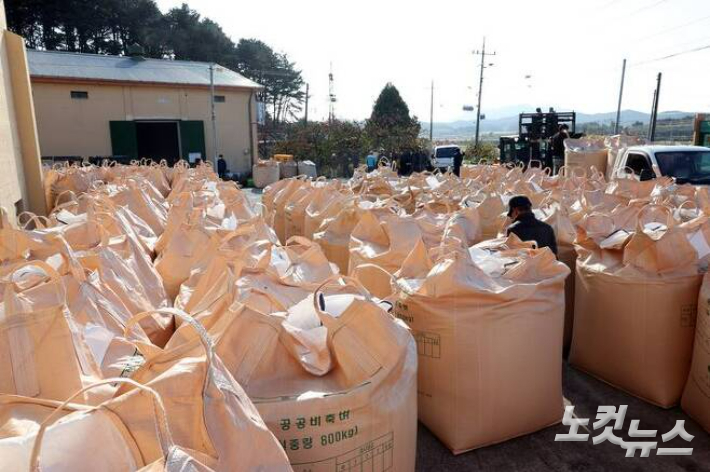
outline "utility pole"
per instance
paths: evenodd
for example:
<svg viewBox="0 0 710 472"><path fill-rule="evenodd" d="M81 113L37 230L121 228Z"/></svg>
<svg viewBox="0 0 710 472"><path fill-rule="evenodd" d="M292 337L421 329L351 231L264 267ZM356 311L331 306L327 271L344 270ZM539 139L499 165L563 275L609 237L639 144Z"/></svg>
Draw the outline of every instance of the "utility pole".
<svg viewBox="0 0 710 472"><path fill-rule="evenodd" d="M434 105L434 82L432 79L431 85L431 89L430 112L430 127L429 134L430 144L434 145L433 144L433 133Z"/></svg>
<svg viewBox="0 0 710 472"><path fill-rule="evenodd" d="M307 126L308 122L309 102L309 85L307 82L306 86L305 103L305 111L304 122Z"/></svg>
<svg viewBox="0 0 710 472"><path fill-rule="evenodd" d="M330 64L329 83L329 124L332 124L335 119L335 110L336 96L334 90L334 78L332 68L332 63Z"/></svg>
<svg viewBox="0 0 710 472"><path fill-rule="evenodd" d="M620 129L620 123L622 103L625 79L625 74L627 61L625 58L623 61L621 81L620 88L618 104L617 112L616 117L616 122L614 130L614 134L618 136Z"/></svg>
<svg viewBox="0 0 710 472"><path fill-rule="evenodd" d="M475 144L476 149L479 143L481 111L482 91L484 76L485 62L486 56L493 56L497 54L495 52L491 53L486 53L485 46L486 48L485 36L483 39L483 46L481 51L474 51L474 54L481 56L481 65L479 86L478 99L478 103L476 125Z"/></svg>
<svg viewBox="0 0 710 472"><path fill-rule="evenodd" d="M649 138L651 142L655 141L656 129L658 113L660 97L661 89L662 77L662 73L658 72L657 85L654 96L653 114L651 118L650 129L650 134Z"/></svg>
<svg viewBox="0 0 710 472"><path fill-rule="evenodd" d="M648 139L652 141L652 133L653 121L655 113L656 101L657 90L655 88L654 91L652 103L652 108L649 120Z"/></svg>
<svg viewBox="0 0 710 472"><path fill-rule="evenodd" d="M210 72L211 117L212 128L213 136L213 161L214 169L217 170L218 148L218 139L216 121L215 98L215 82L214 78L215 68L215 64L211 63L209 68Z"/></svg>

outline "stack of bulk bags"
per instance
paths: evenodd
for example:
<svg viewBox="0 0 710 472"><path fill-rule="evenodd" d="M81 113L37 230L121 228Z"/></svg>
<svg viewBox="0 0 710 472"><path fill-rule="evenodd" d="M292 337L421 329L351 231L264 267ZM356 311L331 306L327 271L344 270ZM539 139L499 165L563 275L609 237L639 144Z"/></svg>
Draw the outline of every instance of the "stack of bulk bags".
<svg viewBox="0 0 710 472"><path fill-rule="evenodd" d="M286 207L289 203L298 198L298 195L307 192L307 188L310 187L310 183L301 179L290 179L285 186L279 189L273 197L272 205L268 208L270 217L272 218L272 225L280 241L284 244L287 239L286 235Z"/></svg>
<svg viewBox="0 0 710 472"><path fill-rule="evenodd" d="M80 328L66 306L63 282L58 272L44 261L31 261L15 264L9 269L5 269L5 275L0 282L2 293L2 314L0 322L0 393L62 401L83 387L102 379L101 372L88 344L82 335ZM108 385L99 391L94 390L82 397L83 402L95 404L110 397L114 390Z"/></svg>
<svg viewBox="0 0 710 472"><path fill-rule="evenodd" d="M298 169L298 175L306 176L306 177L314 179L317 177L317 170L316 165L314 162L306 160L307 161L300 161L297 163Z"/></svg>
<svg viewBox="0 0 710 472"><path fill-rule="evenodd" d="M63 403L18 396L4 398L0 410L0 415L8 422L2 425L4 433L0 439L0 469L9 471L33 470L70 470L76 472L90 472L100 470L153 471L198 470L202 472L211 472L216 464L214 459L204 454L183 448L175 444L166 420L167 415L160 396L153 390L127 379L118 378L94 384L73 394ZM116 400L105 401L97 409L81 403L83 396L109 384L129 384L139 389L143 397L140 404L134 405L138 410L127 414L115 410Z"/></svg>
<svg viewBox="0 0 710 472"><path fill-rule="evenodd" d="M364 214L370 212L380 215L396 215L396 207L384 201L371 202L352 198L341 205L340 210L334 218L324 221L319 232L315 233L313 238L322 248L328 259L338 266L340 273L344 274L348 273L350 257L350 244L351 234Z"/></svg>
<svg viewBox="0 0 710 472"><path fill-rule="evenodd" d="M176 231L169 233L167 230L158 242L158 247L163 247L155 261L155 268L161 276L165 290L169 299L173 301L180 291L180 285L188 279L194 266L198 265L208 258L211 258L219 243L219 239L214 233L215 228L208 224L206 212L202 209L194 209L190 215L177 224Z"/></svg>
<svg viewBox="0 0 710 472"><path fill-rule="evenodd" d="M275 252L278 241L273 230L265 224L262 218L255 219L241 224L236 230L230 232L218 239L218 243L211 254L207 254L196 264L192 266L190 277L181 284L178 296L175 300L175 307L192 314L205 309L224 295L232 292L235 282L245 268L267 268L272 260L272 252Z"/></svg>
<svg viewBox="0 0 710 472"><path fill-rule="evenodd" d="M395 306L396 315L410 326L416 339L419 357L419 419L450 449L457 454L537 431L560 421L563 414L562 379L562 345L564 314L564 281L570 270L548 249L536 249L512 236L508 239L487 241L468 250L442 248L431 252L437 258L432 262L423 244L419 244L404 263L396 281L399 297Z"/></svg>
<svg viewBox="0 0 710 472"><path fill-rule="evenodd" d="M488 188L485 188L463 200L463 206L475 208L478 212L482 231L482 239L484 240L496 238L500 231L504 229L507 211L507 202L510 197L504 197Z"/></svg>
<svg viewBox="0 0 710 472"><path fill-rule="evenodd" d="M330 202L342 197L340 181L326 182L324 178L320 177L318 181L310 182L292 195L285 207L285 239L295 236L303 236L312 239L314 229L317 229L322 221L327 215L322 212L324 203L326 208Z"/></svg>
<svg viewBox="0 0 710 472"><path fill-rule="evenodd" d="M283 179L291 178L295 177L299 174L298 169L298 162L291 160L287 160L279 163L280 171L280 178Z"/></svg>
<svg viewBox="0 0 710 472"><path fill-rule="evenodd" d="M269 266L250 269L244 268L235 286L234 300L248 304L265 313L284 311L306 298L322 283L329 278L338 273L337 265L329 262L325 255L317 244L303 238L295 237L288 241L286 246L272 248Z"/></svg>
<svg viewBox="0 0 710 472"><path fill-rule="evenodd" d="M594 139L590 138L572 139L571 138L564 141L565 151L565 158L564 165L568 167L579 167L585 169L589 175L595 169L603 174L606 173L608 154L608 150L605 145L604 139Z"/></svg>
<svg viewBox="0 0 710 472"><path fill-rule="evenodd" d="M317 191L315 196L306 208L305 212L303 228L303 236L309 239L314 239L314 234L318 232L326 221L329 221L336 217L347 202L353 200L353 195L346 189L341 189L337 192L331 191L333 190L327 187Z"/></svg>
<svg viewBox="0 0 710 472"><path fill-rule="evenodd" d="M682 409L706 430L710 433L710 275L705 275L699 295L695 337L692 364L681 402Z"/></svg>
<svg viewBox="0 0 710 472"><path fill-rule="evenodd" d="M581 224L577 248L579 256L576 269L575 320L570 362L576 367L640 398L661 407L671 407L679 402L687 378L691 360L698 295L702 278L698 270L698 254L689 241L685 230L675 226L670 211L667 207L647 206L637 213L635 231L620 229L621 224L608 215L589 215ZM652 221L662 219L663 223Z"/></svg>
<svg viewBox="0 0 710 472"><path fill-rule="evenodd" d="M286 456L273 434L269 431L242 387L233 377L225 365L224 359L215 352L215 344L201 324L185 313L175 309L164 309L157 312L168 314L182 321L180 330L191 334L190 343L182 344L171 342L164 350L156 349L146 353L146 361L132 376L132 380L153 390L160 395L167 414L167 422L176 444L208 456L215 462L215 471L247 471L260 470L286 471L290 470ZM113 410L134 419L144 418L142 409L138 408L141 391L130 385L123 385L113 400ZM155 315L151 311L137 315L129 324L137 324L143 317Z"/></svg>
<svg viewBox="0 0 710 472"><path fill-rule="evenodd" d="M284 227L283 242L293 236L303 236L305 213L306 208L314 196L314 192L315 188L309 183L302 186L290 196L284 207L283 213L284 221Z"/></svg>
<svg viewBox="0 0 710 472"><path fill-rule="evenodd" d="M464 206L460 208L458 202L444 200L440 202L430 202L415 210L411 217L417 222L421 232L422 239L427 247L432 248L441 244L443 239L455 238L467 248L482 240L482 230L477 208Z"/></svg>
<svg viewBox="0 0 710 472"><path fill-rule="evenodd" d="M396 272L414 247L422 237L422 233L416 220L411 217L394 214L384 214L380 218L371 212L364 212L358 224L352 231L349 248L350 255L349 262L349 274L360 264L374 264L379 266L390 273Z"/></svg>
<svg viewBox="0 0 710 472"><path fill-rule="evenodd" d="M295 471L380 470L414 472L416 449L416 354L414 340L404 324L396 320L350 278L343 284L330 279L303 301L284 313L264 314L246 305L233 304L210 329L217 354L247 393L269 428L279 439ZM195 343L187 338L184 345L187 350Z"/></svg>
<svg viewBox="0 0 710 472"><path fill-rule="evenodd" d="M255 187L261 189L265 188L274 183L280 180L279 162L272 160L260 160L252 167L252 176Z"/></svg>

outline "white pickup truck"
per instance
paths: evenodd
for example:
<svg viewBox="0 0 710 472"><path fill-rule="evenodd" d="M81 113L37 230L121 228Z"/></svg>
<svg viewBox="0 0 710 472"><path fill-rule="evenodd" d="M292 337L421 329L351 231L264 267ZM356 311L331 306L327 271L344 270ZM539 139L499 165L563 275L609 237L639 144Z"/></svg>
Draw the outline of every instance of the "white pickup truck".
<svg viewBox="0 0 710 472"><path fill-rule="evenodd" d="M614 163L612 177L621 178L631 173L641 180L650 180L657 177L664 176L674 177L678 184L710 185L710 148L695 146L636 146L627 148L619 155Z"/></svg>

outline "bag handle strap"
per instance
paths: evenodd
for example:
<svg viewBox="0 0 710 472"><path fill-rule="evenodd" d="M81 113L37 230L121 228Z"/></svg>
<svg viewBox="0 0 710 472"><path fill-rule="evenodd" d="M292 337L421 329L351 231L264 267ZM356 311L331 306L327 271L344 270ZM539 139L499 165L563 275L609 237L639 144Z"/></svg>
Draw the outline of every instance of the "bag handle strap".
<svg viewBox="0 0 710 472"><path fill-rule="evenodd" d="M129 384L136 388L151 394L155 422L158 427L159 438L163 454L167 457L171 448L174 446L174 440L170 431L165 407L160 396L154 389L127 378L112 378L89 385L76 392L60 405L42 421L34 441L29 462L31 472L40 472L40 455L42 442L48 427L58 419L59 412L65 408L76 398L86 392L95 388L106 385L120 383ZM86 411L95 411L106 407L102 404L95 407L89 408Z"/></svg>
<svg viewBox="0 0 710 472"><path fill-rule="evenodd" d="M18 214L16 218L18 227L26 230L30 223L35 222L35 229L44 229L51 224L50 220L46 217L41 215L37 215L29 211L23 211L22 213ZM27 217L27 221L22 224L22 216Z"/></svg>
<svg viewBox="0 0 710 472"><path fill-rule="evenodd" d="M666 216L666 226L671 229L675 223L671 209L664 205L660 205L652 204L643 207L638 214L638 226L639 230L643 230L642 222L642 218L652 211L658 211Z"/></svg>
<svg viewBox="0 0 710 472"><path fill-rule="evenodd" d="M322 310L319 304L319 296L326 286L330 285L334 285L334 282L342 280L343 282L352 284L368 301L372 301L372 297L368 290L362 285L360 281L353 277L340 274L334 274L326 279L314 290L313 297L313 304L316 312L323 323L327 327L332 324L332 315Z"/></svg>
<svg viewBox="0 0 710 472"><path fill-rule="evenodd" d="M128 336L131 329L142 320L156 314L165 314L175 316L185 323L191 326L197 334L200 341L204 348L206 354L207 372L203 386L203 393L205 395L209 384L213 379L213 365L215 353L214 343L211 337L201 323L197 321L191 316L183 311L175 308L161 308L140 313L130 318L126 323L124 329L124 337Z"/></svg>

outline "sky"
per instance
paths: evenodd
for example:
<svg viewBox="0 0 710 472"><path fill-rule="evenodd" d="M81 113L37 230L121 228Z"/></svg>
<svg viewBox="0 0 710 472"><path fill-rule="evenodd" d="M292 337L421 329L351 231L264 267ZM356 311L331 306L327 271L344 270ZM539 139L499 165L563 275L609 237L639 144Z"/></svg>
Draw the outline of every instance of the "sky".
<svg viewBox="0 0 710 472"><path fill-rule="evenodd" d="M474 55L486 37L486 51L497 55L487 56L481 110L491 118L515 115L520 105L593 113L616 111L623 58L628 59L623 108L650 112L658 72L664 73L659 110L710 111L710 0L569 0L565 2L518 0L439 0L431 3L414 0L361 0L352 3L314 0L266 0L247 2L231 0L188 0L189 7L219 23L235 43L241 38L259 38L294 61L310 86L310 117L321 119L328 116L328 74L332 63L336 100L335 111L337 118L360 120L369 117L373 102L387 81L396 85L414 115L429 122L431 85L434 81L434 121L475 120L475 113L463 111L463 106L477 103L481 56ZM163 12L187 0L156 0ZM706 46L704 50L656 60Z"/></svg>

